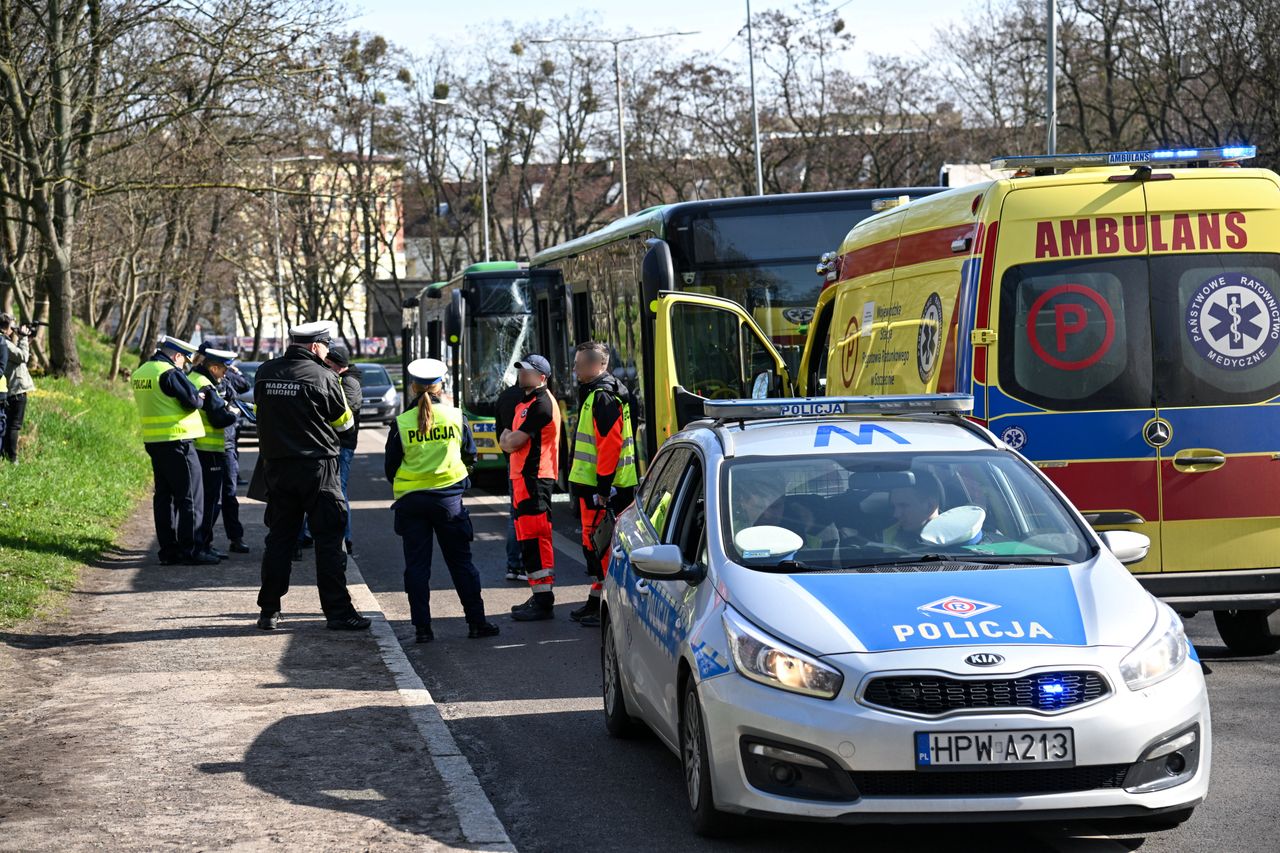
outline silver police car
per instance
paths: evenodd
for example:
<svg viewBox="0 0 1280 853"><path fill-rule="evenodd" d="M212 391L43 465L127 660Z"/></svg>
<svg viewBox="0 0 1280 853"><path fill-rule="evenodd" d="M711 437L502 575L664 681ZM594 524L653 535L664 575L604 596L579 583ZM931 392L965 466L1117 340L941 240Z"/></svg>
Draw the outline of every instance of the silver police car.
<svg viewBox="0 0 1280 853"><path fill-rule="evenodd" d="M1122 565L1144 557L1150 541L1130 531L1095 533L1045 476L991 433L961 417L972 401L961 394L931 396L706 402L707 417L667 441L653 460L634 504L618 518L603 599L602 658L605 724L618 737L646 724L682 759L694 827L705 835L720 832L733 813L857 822L1064 820L1112 821L1113 831L1155 831L1184 822L1207 794L1211 752L1210 711L1202 669L1175 613L1144 590Z"/></svg>

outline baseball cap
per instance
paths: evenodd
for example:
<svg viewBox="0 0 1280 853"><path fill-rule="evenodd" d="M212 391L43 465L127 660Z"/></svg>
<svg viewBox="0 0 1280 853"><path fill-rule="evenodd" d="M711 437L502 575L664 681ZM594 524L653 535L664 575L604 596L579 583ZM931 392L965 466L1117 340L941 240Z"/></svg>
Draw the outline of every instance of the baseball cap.
<svg viewBox="0 0 1280 853"><path fill-rule="evenodd" d="M514 365L519 369L530 369L549 377L551 374L551 367L548 360L542 355L532 354L517 362Z"/></svg>
<svg viewBox="0 0 1280 853"><path fill-rule="evenodd" d="M345 347L340 345L334 345L329 351L327 356L328 360L341 367L349 366L349 355Z"/></svg>

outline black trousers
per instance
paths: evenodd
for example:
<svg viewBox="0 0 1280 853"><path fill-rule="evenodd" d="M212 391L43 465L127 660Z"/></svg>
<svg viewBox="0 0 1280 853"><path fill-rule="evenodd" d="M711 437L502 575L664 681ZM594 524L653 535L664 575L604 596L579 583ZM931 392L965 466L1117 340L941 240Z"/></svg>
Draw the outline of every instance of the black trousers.
<svg viewBox="0 0 1280 853"><path fill-rule="evenodd" d="M225 531L229 540L234 541L244 539L244 528L240 518L240 508L237 496L239 469L239 460L238 449L234 443L228 443L226 447L221 510Z"/></svg>
<svg viewBox="0 0 1280 853"><path fill-rule="evenodd" d="M28 393L10 395L4 405L8 422L0 435L0 451L9 461L17 461L18 441L20 432L24 424L28 398ZM5 418L0 418L0 422L5 422Z"/></svg>
<svg viewBox="0 0 1280 853"><path fill-rule="evenodd" d="M196 450L197 456L201 468L203 496L201 522L198 529L196 541L201 550L211 549L213 545L214 531L220 512L226 474L225 453L201 450Z"/></svg>
<svg viewBox="0 0 1280 853"><path fill-rule="evenodd" d="M431 623L430 598L430 583L433 553L433 540L437 540L469 626L482 625L486 621L479 574L472 560L471 543L474 537L471 519L463 503L461 493L447 494L431 491L420 491L407 494L395 503L395 532L401 536L405 565L404 582L410 605L412 624L427 628Z"/></svg>
<svg viewBox="0 0 1280 853"><path fill-rule="evenodd" d="M151 460L154 480L153 514L161 561L188 559L197 549L196 538L201 519L203 499L201 470L191 440L154 442L145 445Z"/></svg>
<svg viewBox="0 0 1280 853"><path fill-rule="evenodd" d="M342 547L347 515L346 504L341 491L337 457L323 459L291 459L262 461L268 496L264 520L268 528L261 570L262 584L257 601L260 610L280 611L282 597L288 592L291 569L291 559L302 524L306 520L314 540L318 589L321 607L327 618L339 618L355 612L345 585L346 554Z"/></svg>

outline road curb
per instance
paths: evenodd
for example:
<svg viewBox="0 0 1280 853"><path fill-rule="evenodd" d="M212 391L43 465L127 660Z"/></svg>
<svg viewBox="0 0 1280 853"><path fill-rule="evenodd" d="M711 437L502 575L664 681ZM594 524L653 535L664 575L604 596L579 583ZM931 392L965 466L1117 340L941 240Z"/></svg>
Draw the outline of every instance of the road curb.
<svg viewBox="0 0 1280 853"><path fill-rule="evenodd" d="M371 632L378 646L381 658L392 675L402 702L427 745L433 765L443 780L450 803L457 817L465 841L475 849L515 852L515 848L473 769L448 729L433 698L411 664L376 598L368 587L354 559L348 557L349 591L355 608L372 620Z"/></svg>

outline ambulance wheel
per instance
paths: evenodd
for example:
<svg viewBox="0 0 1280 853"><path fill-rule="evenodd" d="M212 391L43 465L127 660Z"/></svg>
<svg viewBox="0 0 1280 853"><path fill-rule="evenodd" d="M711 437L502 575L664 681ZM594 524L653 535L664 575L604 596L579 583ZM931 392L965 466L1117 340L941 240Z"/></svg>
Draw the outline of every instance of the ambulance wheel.
<svg viewBox="0 0 1280 853"><path fill-rule="evenodd" d="M1214 612L1215 622L1221 637L1229 650L1235 654L1252 656L1273 654L1280 649L1280 636L1270 627L1269 620L1274 611L1262 610L1221 610Z"/></svg>
<svg viewBox="0 0 1280 853"><path fill-rule="evenodd" d="M731 816L716 809L714 803L704 717L701 712L694 678L687 677L681 706L679 739L681 755L693 827L698 835L711 838L721 837L730 833L734 827Z"/></svg>
<svg viewBox="0 0 1280 853"><path fill-rule="evenodd" d="M606 729L611 736L622 739L629 738L637 734L639 726L636 720L629 715L623 690L614 634L606 612L601 628L602 634L601 656L603 683L603 699Z"/></svg>

